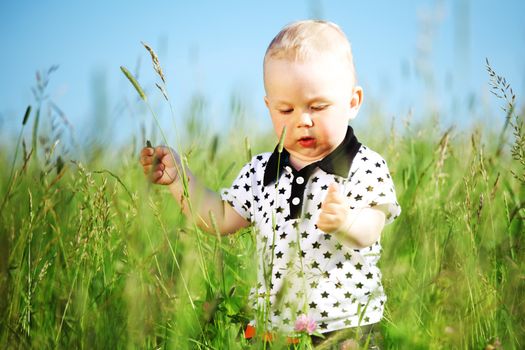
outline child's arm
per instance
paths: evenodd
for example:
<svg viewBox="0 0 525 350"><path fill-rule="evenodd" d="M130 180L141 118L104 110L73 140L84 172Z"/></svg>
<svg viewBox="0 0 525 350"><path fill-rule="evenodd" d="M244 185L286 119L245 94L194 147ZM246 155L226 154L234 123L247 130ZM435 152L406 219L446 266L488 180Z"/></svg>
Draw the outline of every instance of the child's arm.
<svg viewBox="0 0 525 350"><path fill-rule="evenodd" d="M187 168L186 173L188 180L188 192L196 222L204 230L211 233L216 233L211 221L210 212L215 216L217 227L221 234L233 233L240 229L249 225L249 222L243 218L226 202L221 199L220 195L208 189L197 179L193 175ZM187 200L184 196L184 188L179 171L181 168L181 163L178 154L167 147L160 146L155 148L149 147L142 148L140 160L145 174L154 184L168 185L172 194L181 206L185 215L191 218L191 213Z"/></svg>
<svg viewBox="0 0 525 350"><path fill-rule="evenodd" d="M329 188L325 199L321 207L321 212L317 224L318 228L329 234L334 234L345 242L347 246L359 249L370 246L378 240L385 224L385 213L377 207L371 208L365 208L352 210L347 203L347 199L339 193L336 184L332 184Z"/></svg>

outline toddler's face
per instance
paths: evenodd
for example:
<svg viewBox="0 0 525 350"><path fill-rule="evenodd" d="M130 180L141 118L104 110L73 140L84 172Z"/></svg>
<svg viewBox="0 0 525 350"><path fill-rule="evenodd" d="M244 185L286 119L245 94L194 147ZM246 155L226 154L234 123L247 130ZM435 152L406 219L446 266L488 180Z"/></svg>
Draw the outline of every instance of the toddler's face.
<svg viewBox="0 0 525 350"><path fill-rule="evenodd" d="M325 157L335 149L344 139L349 121L356 116L362 101L362 89L353 85L354 78L349 67L342 63L340 58L332 56L325 56L303 61L294 61L286 59L269 59L265 66L265 85L266 93L265 102L269 110L276 134L280 136L285 125L287 129L284 145L291 157L292 164L304 166Z"/></svg>

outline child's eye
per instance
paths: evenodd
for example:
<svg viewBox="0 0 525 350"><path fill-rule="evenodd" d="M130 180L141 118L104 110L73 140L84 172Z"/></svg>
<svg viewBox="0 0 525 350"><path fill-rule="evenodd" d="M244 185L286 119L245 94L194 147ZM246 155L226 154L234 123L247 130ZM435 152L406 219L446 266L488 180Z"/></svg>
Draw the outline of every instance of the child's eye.
<svg viewBox="0 0 525 350"><path fill-rule="evenodd" d="M320 111L325 109L329 106L327 105L314 105L316 106L311 106L311 109L315 111Z"/></svg>
<svg viewBox="0 0 525 350"><path fill-rule="evenodd" d="M290 114L295 110L291 109L285 109L284 110L280 110L278 111L282 114Z"/></svg>

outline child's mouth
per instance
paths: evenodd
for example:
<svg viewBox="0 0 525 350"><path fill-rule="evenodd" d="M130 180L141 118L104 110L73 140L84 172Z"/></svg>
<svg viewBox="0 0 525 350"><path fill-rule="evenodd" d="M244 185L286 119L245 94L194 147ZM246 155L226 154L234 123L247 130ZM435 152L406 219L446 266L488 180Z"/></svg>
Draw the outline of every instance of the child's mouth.
<svg viewBox="0 0 525 350"><path fill-rule="evenodd" d="M299 139L298 142L301 146L306 148L314 146L316 142L315 138L311 137L303 137Z"/></svg>

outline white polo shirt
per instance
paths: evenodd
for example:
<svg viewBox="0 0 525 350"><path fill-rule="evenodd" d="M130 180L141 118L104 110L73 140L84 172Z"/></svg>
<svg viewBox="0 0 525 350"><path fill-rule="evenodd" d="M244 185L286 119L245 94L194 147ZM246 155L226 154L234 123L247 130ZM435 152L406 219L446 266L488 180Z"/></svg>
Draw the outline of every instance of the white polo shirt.
<svg viewBox="0 0 525 350"><path fill-rule="evenodd" d="M273 153L264 153L256 156L244 166L230 188L221 190L222 199L226 201L244 218L254 225L257 237L258 285L251 290L250 297L254 309L265 310L267 292L270 296L269 329L292 332L295 321L302 312L314 318L321 333L379 322L382 317L386 297L381 284L381 274L377 265L381 250L379 241L365 249L350 249L334 236L321 231L316 225L320 209L330 183L337 182L341 191L348 197L350 208L354 210L380 205L386 209L386 223L392 222L400 213L392 180L385 160L378 154L358 142L350 126L345 139L333 152L322 160L296 171L289 162L289 153L285 150L279 155L276 148Z"/></svg>

